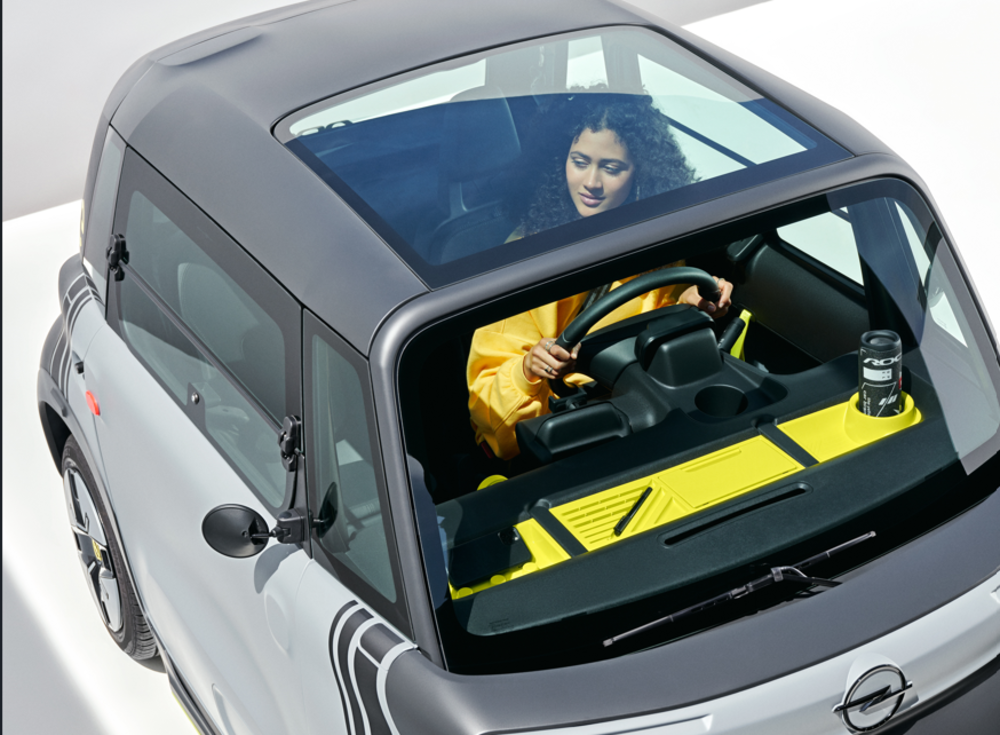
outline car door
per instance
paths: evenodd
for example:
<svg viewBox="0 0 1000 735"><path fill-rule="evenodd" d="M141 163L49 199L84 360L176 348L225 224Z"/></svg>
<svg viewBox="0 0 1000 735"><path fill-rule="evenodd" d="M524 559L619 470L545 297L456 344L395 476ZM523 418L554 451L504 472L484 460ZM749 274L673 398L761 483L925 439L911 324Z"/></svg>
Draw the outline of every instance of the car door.
<svg viewBox="0 0 1000 735"><path fill-rule="evenodd" d="M277 514L296 502L294 476L284 470L276 439L284 416L300 416L301 311L299 305L226 233L130 148L125 154L114 221L113 269L108 276L108 325L95 338L87 357L87 385L102 405L97 427L115 514L147 616L174 668L202 708L229 735L300 732L301 694L289 652L296 590L310 557L302 544L271 544L260 556L236 560L213 551L202 536L201 523L209 511L223 504L240 504L258 511L272 527Z"/></svg>
<svg viewBox="0 0 1000 735"><path fill-rule="evenodd" d="M311 537L313 558L298 589L295 647L310 733L377 733L396 732L385 698L385 677L394 659L414 647L408 620L381 461L367 360L306 310L303 321L304 444L312 519Z"/></svg>

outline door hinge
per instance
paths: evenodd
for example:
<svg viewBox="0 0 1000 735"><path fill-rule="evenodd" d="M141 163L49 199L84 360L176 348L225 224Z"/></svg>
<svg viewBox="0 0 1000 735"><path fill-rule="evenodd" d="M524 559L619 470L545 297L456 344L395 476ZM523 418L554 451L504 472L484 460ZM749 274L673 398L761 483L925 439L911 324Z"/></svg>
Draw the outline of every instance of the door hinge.
<svg viewBox="0 0 1000 735"><path fill-rule="evenodd" d="M289 415L284 418L278 440L282 463L287 472L294 472L297 468L298 458L302 454L299 444L301 433L301 420L296 416Z"/></svg>
<svg viewBox="0 0 1000 735"><path fill-rule="evenodd" d="M128 254L126 248L125 236L118 234L113 234L106 251L106 256L110 272L113 276L114 280L121 281L124 276L124 271L121 266L128 263Z"/></svg>

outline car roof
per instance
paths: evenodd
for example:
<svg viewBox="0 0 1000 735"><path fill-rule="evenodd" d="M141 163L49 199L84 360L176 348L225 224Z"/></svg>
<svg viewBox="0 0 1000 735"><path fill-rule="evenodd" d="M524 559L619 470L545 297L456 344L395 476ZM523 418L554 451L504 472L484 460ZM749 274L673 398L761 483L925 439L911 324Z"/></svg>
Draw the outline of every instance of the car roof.
<svg viewBox="0 0 1000 735"><path fill-rule="evenodd" d="M402 304L428 291L426 284L338 196L275 139L270 130L280 118L313 102L428 64L517 41L596 26L630 24L662 29L710 57L726 70L788 107L853 153L888 152L884 145L843 115L765 73L676 28L656 22L628 4L605 0L508 0L503 3L470 3L465 0L329 0L298 4L218 26L160 48L137 61L112 92L103 114L129 145L196 202L305 305L365 354L382 322Z"/></svg>

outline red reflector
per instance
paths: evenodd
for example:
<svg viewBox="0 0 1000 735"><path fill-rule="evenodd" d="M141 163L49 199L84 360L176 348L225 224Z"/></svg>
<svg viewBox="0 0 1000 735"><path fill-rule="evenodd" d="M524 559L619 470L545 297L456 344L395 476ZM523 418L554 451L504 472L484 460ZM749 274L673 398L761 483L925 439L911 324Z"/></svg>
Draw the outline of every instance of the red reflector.
<svg viewBox="0 0 1000 735"><path fill-rule="evenodd" d="M93 414L96 416L100 416L100 408L97 400L93 394L88 390L85 394L86 399L88 406Z"/></svg>

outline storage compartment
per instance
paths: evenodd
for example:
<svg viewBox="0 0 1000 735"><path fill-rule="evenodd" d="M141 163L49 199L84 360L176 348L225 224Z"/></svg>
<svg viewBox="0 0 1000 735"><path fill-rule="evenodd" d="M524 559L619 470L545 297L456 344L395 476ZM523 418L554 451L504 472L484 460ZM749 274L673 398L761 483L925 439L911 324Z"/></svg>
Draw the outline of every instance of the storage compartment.
<svg viewBox="0 0 1000 735"><path fill-rule="evenodd" d="M710 386L699 391L695 398L696 407L702 412L712 417L725 418L736 416L745 411L749 404L746 394L737 388L725 385Z"/></svg>

